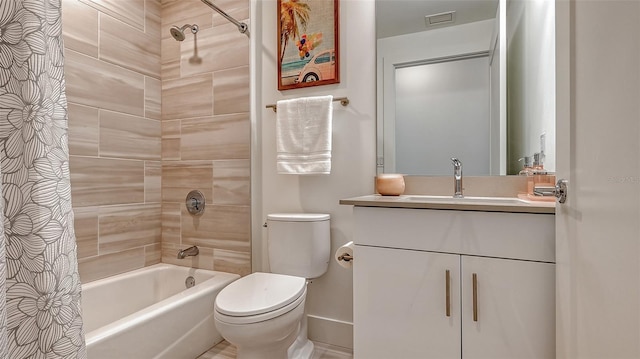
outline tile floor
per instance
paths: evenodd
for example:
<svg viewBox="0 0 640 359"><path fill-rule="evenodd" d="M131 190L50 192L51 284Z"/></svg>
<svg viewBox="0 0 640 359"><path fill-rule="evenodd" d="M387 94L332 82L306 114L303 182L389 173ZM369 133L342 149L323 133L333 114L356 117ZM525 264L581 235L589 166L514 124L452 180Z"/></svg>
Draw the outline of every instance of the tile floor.
<svg viewBox="0 0 640 359"><path fill-rule="evenodd" d="M353 359L353 353L347 349L316 342L314 342L315 348L313 359ZM235 347L226 341L223 341L217 345L196 359L236 359L237 352Z"/></svg>

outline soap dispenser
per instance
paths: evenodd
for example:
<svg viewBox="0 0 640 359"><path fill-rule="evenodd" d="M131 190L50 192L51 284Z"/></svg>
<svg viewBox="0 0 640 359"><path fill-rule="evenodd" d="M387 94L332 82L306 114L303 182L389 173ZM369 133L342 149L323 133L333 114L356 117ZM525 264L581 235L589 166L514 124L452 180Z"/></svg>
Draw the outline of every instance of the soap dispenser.
<svg viewBox="0 0 640 359"><path fill-rule="evenodd" d="M544 169L540 153L536 152L533 156L533 169L535 173L540 174L544 174L542 173L543 171L545 175L546 174L546 170L545 172Z"/></svg>
<svg viewBox="0 0 640 359"><path fill-rule="evenodd" d="M533 176L534 173L532 161L532 156L526 156L519 159L518 162L523 162L523 166L522 170L518 174L521 176L527 176L527 192L518 195L524 199L528 199L529 194L533 194L534 183Z"/></svg>
<svg viewBox="0 0 640 359"><path fill-rule="evenodd" d="M555 187L554 183L555 179L555 176L549 174L547 170L544 167L542 162L540 153L535 153L533 157L532 178L532 185L528 187L528 196L530 200L543 201L554 201L555 197L553 196Z"/></svg>
<svg viewBox="0 0 640 359"><path fill-rule="evenodd" d="M519 173L519 175L524 176L532 176L533 174L532 156L526 156L524 157L523 157L518 160L519 162L523 162L523 168Z"/></svg>

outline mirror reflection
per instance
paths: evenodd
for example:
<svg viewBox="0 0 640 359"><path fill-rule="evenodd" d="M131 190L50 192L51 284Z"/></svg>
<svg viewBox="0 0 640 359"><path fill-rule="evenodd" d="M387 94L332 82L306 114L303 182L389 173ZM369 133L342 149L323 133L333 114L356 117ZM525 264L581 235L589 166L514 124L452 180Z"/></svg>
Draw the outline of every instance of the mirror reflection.
<svg viewBox="0 0 640 359"><path fill-rule="evenodd" d="M451 175L451 157L457 157L463 162L465 175L495 175L518 174L524 164L519 159L539 153L546 170L553 172L555 168L555 18L554 0L473 0L469 1L403 0L376 0L378 103L378 172L418 175Z"/></svg>

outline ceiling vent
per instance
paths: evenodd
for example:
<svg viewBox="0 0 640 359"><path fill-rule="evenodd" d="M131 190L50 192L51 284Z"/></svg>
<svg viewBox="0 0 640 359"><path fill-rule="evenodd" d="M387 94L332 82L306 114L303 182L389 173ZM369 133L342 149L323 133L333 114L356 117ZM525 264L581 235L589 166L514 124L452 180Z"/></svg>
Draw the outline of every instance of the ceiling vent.
<svg viewBox="0 0 640 359"><path fill-rule="evenodd" d="M455 11L446 12L435 14L425 16L425 23L427 27L435 26L439 25L448 24L455 22Z"/></svg>

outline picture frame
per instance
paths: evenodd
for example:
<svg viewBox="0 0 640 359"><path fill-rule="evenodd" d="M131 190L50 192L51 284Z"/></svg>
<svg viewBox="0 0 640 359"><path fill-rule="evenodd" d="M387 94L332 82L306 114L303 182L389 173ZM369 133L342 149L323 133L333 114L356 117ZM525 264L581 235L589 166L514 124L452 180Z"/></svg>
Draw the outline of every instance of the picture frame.
<svg viewBox="0 0 640 359"><path fill-rule="evenodd" d="M285 90L340 83L339 41L339 0L277 0L278 25L277 29L278 55L278 90Z"/></svg>

